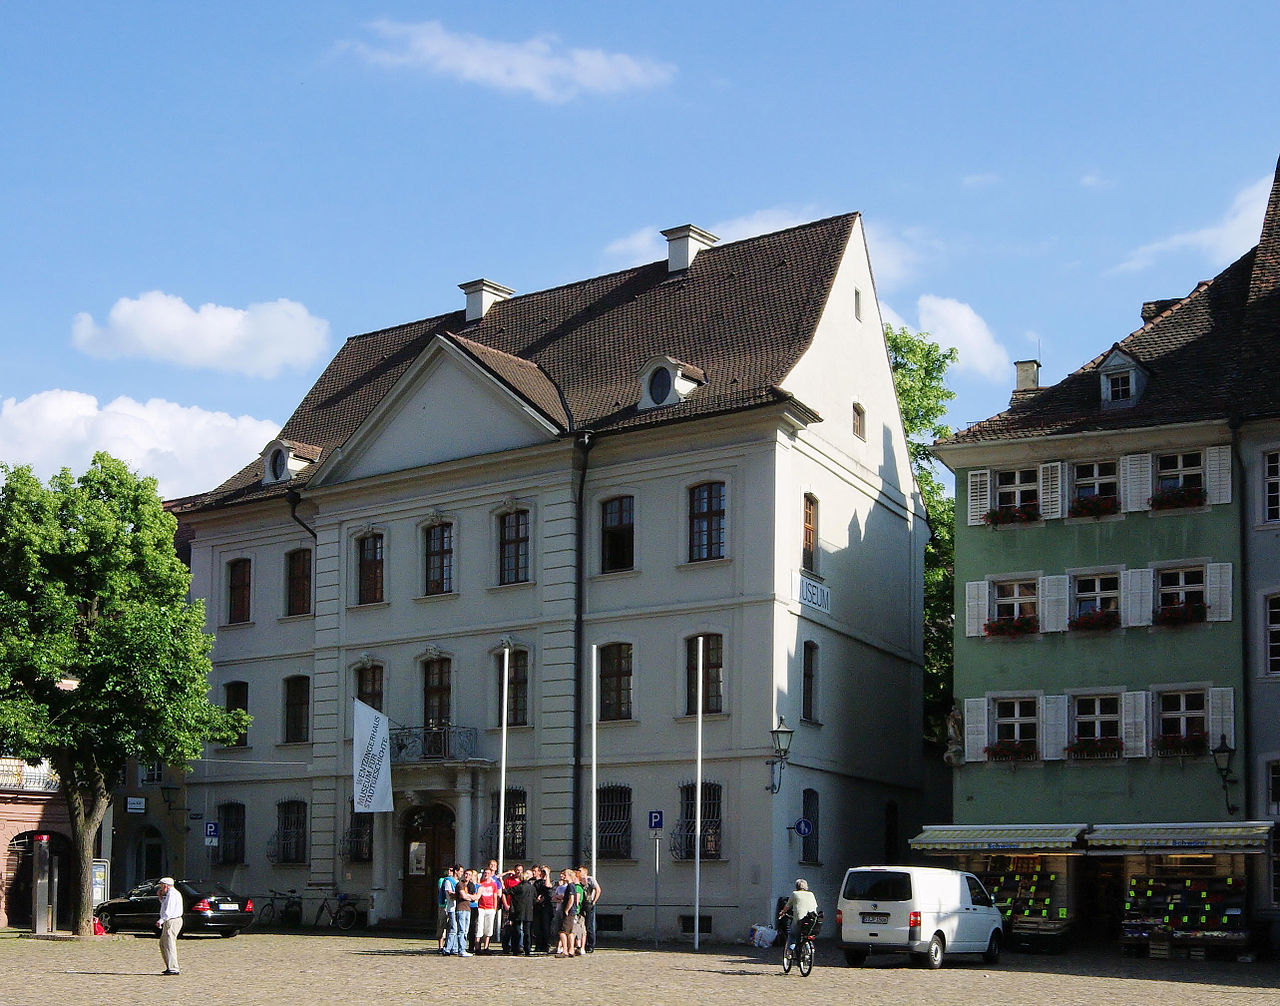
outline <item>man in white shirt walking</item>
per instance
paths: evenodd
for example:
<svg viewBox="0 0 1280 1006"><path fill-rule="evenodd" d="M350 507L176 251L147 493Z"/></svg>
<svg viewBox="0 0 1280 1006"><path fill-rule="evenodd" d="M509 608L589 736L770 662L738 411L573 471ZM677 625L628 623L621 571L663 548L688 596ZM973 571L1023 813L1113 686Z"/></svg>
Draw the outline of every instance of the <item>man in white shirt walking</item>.
<svg viewBox="0 0 1280 1006"><path fill-rule="evenodd" d="M157 925L160 932L160 949L165 968L163 975L178 975L177 938L182 926L182 919L184 908L181 894L176 889L174 879L170 877L164 877L158 881L158 892L160 899L160 910Z"/></svg>

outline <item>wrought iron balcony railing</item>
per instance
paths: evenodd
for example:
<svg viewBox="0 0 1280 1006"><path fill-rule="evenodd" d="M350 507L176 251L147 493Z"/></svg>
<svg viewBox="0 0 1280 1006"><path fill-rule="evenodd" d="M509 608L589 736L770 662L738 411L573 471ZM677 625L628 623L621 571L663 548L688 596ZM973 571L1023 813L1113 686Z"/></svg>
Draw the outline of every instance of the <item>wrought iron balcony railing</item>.
<svg viewBox="0 0 1280 1006"><path fill-rule="evenodd" d="M391 746L391 762L396 763L408 763L467 760L478 756L478 732L476 728L461 727L446 723L436 723L421 727L391 729L389 734Z"/></svg>
<svg viewBox="0 0 1280 1006"><path fill-rule="evenodd" d="M47 761L35 766L29 765L17 758L0 758L0 789L8 789L47 792L57 791L59 787L58 777Z"/></svg>

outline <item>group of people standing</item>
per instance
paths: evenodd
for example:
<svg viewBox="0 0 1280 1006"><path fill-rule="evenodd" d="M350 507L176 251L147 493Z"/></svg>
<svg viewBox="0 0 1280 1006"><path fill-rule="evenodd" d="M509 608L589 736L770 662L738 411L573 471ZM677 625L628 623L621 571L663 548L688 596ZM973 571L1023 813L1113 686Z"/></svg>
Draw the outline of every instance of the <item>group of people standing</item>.
<svg viewBox="0 0 1280 1006"><path fill-rule="evenodd" d="M464 957L493 952L492 943L497 939L502 953L527 956L537 952L567 958L595 951L595 906L604 890L585 866L562 870L556 878L545 864L526 869L520 864L499 874L497 861L492 859L484 870L468 869L457 863L446 868L438 884L440 954Z"/></svg>

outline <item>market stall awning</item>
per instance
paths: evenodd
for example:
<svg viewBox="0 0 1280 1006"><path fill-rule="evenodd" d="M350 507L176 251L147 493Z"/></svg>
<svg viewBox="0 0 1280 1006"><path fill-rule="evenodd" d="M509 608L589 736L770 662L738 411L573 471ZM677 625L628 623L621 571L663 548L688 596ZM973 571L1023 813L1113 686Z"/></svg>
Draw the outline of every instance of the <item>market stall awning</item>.
<svg viewBox="0 0 1280 1006"><path fill-rule="evenodd" d="M1076 846L1087 824L1038 824L1034 825L946 825L928 826L908 843L913 850L926 852L1030 850L1069 850Z"/></svg>
<svg viewBox="0 0 1280 1006"><path fill-rule="evenodd" d="M1084 835L1088 850L1096 853L1129 850L1148 852L1265 852L1273 822L1253 821L1249 822L1165 823L1095 825Z"/></svg>

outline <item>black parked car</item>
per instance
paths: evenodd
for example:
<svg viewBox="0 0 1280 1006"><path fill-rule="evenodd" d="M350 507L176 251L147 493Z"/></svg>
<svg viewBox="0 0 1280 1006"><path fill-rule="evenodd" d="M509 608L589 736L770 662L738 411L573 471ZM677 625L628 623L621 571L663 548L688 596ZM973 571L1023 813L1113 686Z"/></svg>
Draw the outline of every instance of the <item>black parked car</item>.
<svg viewBox="0 0 1280 1006"><path fill-rule="evenodd" d="M254 921L252 900L238 895L217 882L180 880L175 884L184 902L182 934L197 932L217 934L224 937L233 937ZM94 912L108 932L127 932L156 933L159 910L158 880L147 880L122 896L100 904Z"/></svg>

